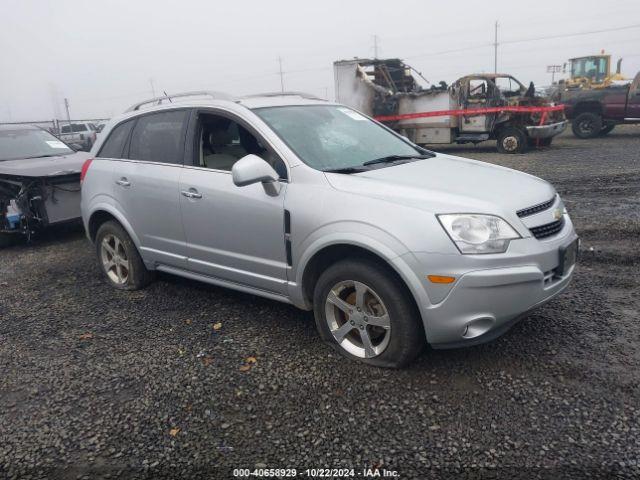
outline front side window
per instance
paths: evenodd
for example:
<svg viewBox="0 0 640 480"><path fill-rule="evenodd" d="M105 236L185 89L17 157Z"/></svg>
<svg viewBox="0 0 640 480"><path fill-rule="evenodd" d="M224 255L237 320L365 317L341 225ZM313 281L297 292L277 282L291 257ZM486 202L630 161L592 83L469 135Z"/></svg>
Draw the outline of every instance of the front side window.
<svg viewBox="0 0 640 480"><path fill-rule="evenodd" d="M524 90L524 88L518 81L511 77L495 77L494 81L497 87L500 91L505 97L510 97L520 95Z"/></svg>
<svg viewBox="0 0 640 480"><path fill-rule="evenodd" d="M184 135L184 128L187 120L188 110L177 110L150 114L140 117L137 122L132 134L129 153L129 158L132 159L174 164L181 164L183 159Z"/></svg>
<svg viewBox="0 0 640 480"><path fill-rule="evenodd" d="M267 107L254 109L255 113L267 123L298 156L301 160L311 167L320 170L331 170L354 167L362 167L364 162L391 156L416 156L425 153L366 117L349 108L336 105L308 105L303 106Z"/></svg>
<svg viewBox="0 0 640 480"><path fill-rule="evenodd" d="M26 129L24 130L0 130L0 161L59 156L74 153L71 148L48 132L41 130L36 130Z"/></svg>
<svg viewBox="0 0 640 480"><path fill-rule="evenodd" d="M489 91L489 85L486 79L471 79L469 82L469 93L468 98L470 102L482 102L486 101Z"/></svg>
<svg viewBox="0 0 640 480"><path fill-rule="evenodd" d="M134 120L130 120L120 124L113 129L98 153L96 157L109 158L122 158L124 147L134 124Z"/></svg>
<svg viewBox="0 0 640 480"><path fill-rule="evenodd" d="M219 115L207 114L200 114L199 119L199 152L197 166L217 170L230 171L235 163L248 154L257 155L271 165L281 178L287 178L287 170L282 160L274 153L265 147L259 139L240 124L228 118Z"/></svg>

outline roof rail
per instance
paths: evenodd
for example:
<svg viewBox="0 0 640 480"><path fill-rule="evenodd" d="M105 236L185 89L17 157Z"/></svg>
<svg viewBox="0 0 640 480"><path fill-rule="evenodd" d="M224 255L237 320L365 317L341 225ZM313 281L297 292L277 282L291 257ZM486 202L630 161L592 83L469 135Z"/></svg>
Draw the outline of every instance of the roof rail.
<svg viewBox="0 0 640 480"><path fill-rule="evenodd" d="M313 100L326 100L311 94L303 92L293 91L287 91L285 92L270 92L257 94L247 95L243 97L246 98L267 97L290 96L298 96L302 98Z"/></svg>
<svg viewBox="0 0 640 480"><path fill-rule="evenodd" d="M167 95L146 100L133 105L125 111L128 112L140 110L141 107L146 105L155 106L161 105L165 103L172 103L174 99L181 99L186 97L207 96L215 100L224 100L235 101L234 97L228 94L222 92L204 91L192 91L194 92L189 92Z"/></svg>

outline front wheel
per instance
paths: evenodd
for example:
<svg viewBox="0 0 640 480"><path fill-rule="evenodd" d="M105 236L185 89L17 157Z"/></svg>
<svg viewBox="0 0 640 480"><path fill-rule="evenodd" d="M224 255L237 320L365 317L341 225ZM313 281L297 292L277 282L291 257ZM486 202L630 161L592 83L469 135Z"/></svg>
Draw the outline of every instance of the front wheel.
<svg viewBox="0 0 640 480"><path fill-rule="evenodd" d="M345 260L332 265L320 276L314 290L314 313L317 327L321 337L345 357L380 367L398 368L406 365L415 359L426 343L419 313L407 291L402 287L401 282L393 273L373 262L365 260Z"/></svg>
<svg viewBox="0 0 640 480"><path fill-rule="evenodd" d="M108 281L113 287L124 290L138 290L149 284L153 279L153 272L147 270L133 242L130 237L120 224L114 221L108 221L101 225L96 234L96 249L100 268Z"/></svg>
<svg viewBox="0 0 640 480"><path fill-rule="evenodd" d="M524 131L515 127L506 127L499 132L497 139L497 148L500 153L513 154L525 152L527 147L527 137Z"/></svg>
<svg viewBox="0 0 640 480"><path fill-rule="evenodd" d="M577 116L572 123L572 130L575 136L581 139L588 139L597 137L603 129L602 118L595 113L585 112Z"/></svg>

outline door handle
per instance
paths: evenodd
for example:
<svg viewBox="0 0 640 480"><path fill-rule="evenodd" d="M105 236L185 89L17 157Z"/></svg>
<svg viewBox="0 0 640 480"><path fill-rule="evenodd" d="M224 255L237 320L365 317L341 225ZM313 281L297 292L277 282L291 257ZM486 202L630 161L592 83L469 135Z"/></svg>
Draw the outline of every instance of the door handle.
<svg viewBox="0 0 640 480"><path fill-rule="evenodd" d="M124 187L129 187L131 184L127 179L126 177L123 177L116 181L116 185L117 184Z"/></svg>
<svg viewBox="0 0 640 480"><path fill-rule="evenodd" d="M181 194L187 198L198 199L202 198L202 194L198 192L194 189L189 189L191 190L187 190L181 191Z"/></svg>

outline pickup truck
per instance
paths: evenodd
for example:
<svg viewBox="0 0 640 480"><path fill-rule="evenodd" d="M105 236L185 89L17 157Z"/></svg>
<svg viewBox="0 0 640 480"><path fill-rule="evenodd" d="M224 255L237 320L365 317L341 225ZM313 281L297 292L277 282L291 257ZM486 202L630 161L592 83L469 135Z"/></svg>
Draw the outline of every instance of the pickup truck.
<svg viewBox="0 0 640 480"><path fill-rule="evenodd" d="M93 145L97 137L96 126L92 123L73 123L61 125L60 132L58 136L61 140L68 144L74 144L81 145L83 150L89 151Z"/></svg>
<svg viewBox="0 0 640 480"><path fill-rule="evenodd" d="M572 131L578 138L586 139L608 134L619 124L640 124L640 71L635 77L633 81L624 85L611 85L607 87L575 91L561 100L565 107L565 115L572 123Z"/></svg>

